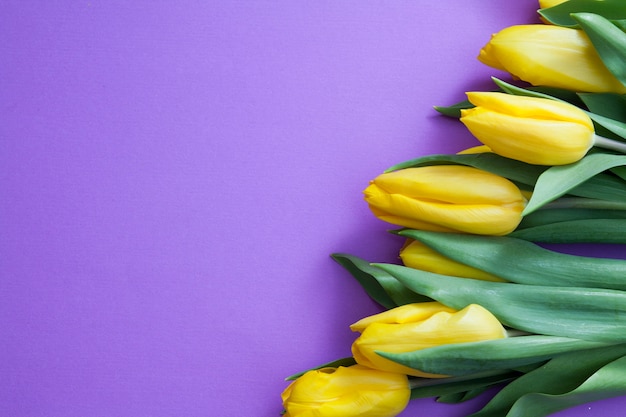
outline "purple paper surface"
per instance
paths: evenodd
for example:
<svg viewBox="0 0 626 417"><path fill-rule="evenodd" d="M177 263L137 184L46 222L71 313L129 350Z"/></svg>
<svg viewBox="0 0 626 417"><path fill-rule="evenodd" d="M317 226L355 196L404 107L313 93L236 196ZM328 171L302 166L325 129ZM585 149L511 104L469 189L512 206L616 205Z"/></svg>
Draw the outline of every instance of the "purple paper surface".
<svg viewBox="0 0 626 417"><path fill-rule="evenodd" d="M288 375L350 354L350 345L355 337L347 325L380 309L328 254L345 251L373 261L395 261L402 242L385 231L391 227L372 217L360 194L368 181L392 164L430 153L453 153L477 143L459 122L439 116L431 107L464 100L464 91L492 89L490 76L504 76L474 59L491 34L509 25L538 22L535 1L482 0L475 2L250 1L108 2L94 0L70 2L5 1L0 4L0 353L0 416L39 416L278 416L282 408L279 397ZM414 400L402 415L460 417L478 409L488 396L460 405L436 404L433 399ZM583 405L557 414L566 417L623 415L625 397ZM575 246L563 248L573 253L626 258L624 246Z"/></svg>

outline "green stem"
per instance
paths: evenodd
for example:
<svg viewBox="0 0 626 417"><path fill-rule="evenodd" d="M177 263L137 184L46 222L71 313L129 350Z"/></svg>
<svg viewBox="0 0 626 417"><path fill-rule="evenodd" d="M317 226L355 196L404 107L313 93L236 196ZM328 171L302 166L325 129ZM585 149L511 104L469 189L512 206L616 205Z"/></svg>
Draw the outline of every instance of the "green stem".
<svg viewBox="0 0 626 417"><path fill-rule="evenodd" d="M594 134L594 146L612 150L617 151L621 153L626 153L626 143L611 139L601 136Z"/></svg>
<svg viewBox="0 0 626 417"><path fill-rule="evenodd" d="M532 335L532 333L527 332L515 329L507 329L506 331L507 337L516 337Z"/></svg>

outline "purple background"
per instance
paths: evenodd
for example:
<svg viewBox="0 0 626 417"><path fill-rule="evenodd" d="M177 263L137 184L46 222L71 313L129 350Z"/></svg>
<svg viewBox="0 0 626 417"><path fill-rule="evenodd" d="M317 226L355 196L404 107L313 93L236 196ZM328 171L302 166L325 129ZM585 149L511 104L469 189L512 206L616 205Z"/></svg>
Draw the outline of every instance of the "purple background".
<svg viewBox="0 0 626 417"><path fill-rule="evenodd" d="M349 354L353 335L347 325L378 310L347 273L329 258L330 252L348 252L376 261L394 261L401 241L385 232L389 227L371 216L361 196L367 181L394 163L428 153L455 152L476 143L458 122L438 116L431 106L451 104L464 98L463 91L492 88L488 76L503 75L481 65L474 58L491 33L512 24L536 22L536 1L484 0L468 3L449 0L433 2L331 1L224 1L3 1L0 13L0 416L278 416L284 376ZM438 405L431 399L414 401L403 415L463 416L487 400L483 397L463 406ZM588 404L559 414L563 416L621 416L626 398ZM598 254L623 254L623 247L607 247Z"/></svg>

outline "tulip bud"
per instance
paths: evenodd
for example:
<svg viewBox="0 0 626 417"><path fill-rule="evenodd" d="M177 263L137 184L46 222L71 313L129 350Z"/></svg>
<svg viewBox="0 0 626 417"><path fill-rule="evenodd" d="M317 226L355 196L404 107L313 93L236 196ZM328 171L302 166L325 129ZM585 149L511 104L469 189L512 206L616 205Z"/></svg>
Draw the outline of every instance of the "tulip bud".
<svg viewBox="0 0 626 417"><path fill-rule="evenodd" d="M553 7L562 3L566 2L568 0L539 0L539 7L542 9Z"/></svg>
<svg viewBox="0 0 626 417"><path fill-rule="evenodd" d="M446 257L422 243L418 241L412 241L400 251L400 257L405 266L442 275L483 280L495 282L506 282L503 279L484 271L458 262Z"/></svg>
<svg viewBox="0 0 626 417"><path fill-rule="evenodd" d="M482 48L478 57L481 62L494 68L505 71L522 80L536 86L546 86L585 92L609 92L625 94L626 89L610 72L605 66L585 33L581 30L551 25L527 25L511 26L493 35L489 43Z"/></svg>
<svg viewBox="0 0 626 417"><path fill-rule="evenodd" d="M594 144L595 134L593 123L584 111L573 105L549 99L513 95L494 92L471 92L467 94L469 101L477 107L462 110L460 119L475 137L490 148L495 153L505 157L522 161L530 164L547 165L561 165L575 162L582 158Z"/></svg>
<svg viewBox="0 0 626 417"><path fill-rule="evenodd" d="M354 365L349 367L327 368L307 372L289 385L281 395L286 412L285 417L350 417L354 416L373 417L394 417L405 409L410 398L410 390L407 376L396 373L390 373L364 367L360 365Z"/></svg>
<svg viewBox="0 0 626 417"><path fill-rule="evenodd" d="M403 169L383 174L374 179L364 191L365 199L374 215L380 219L393 224L414 229L445 232L456 232L489 235L504 235L514 230L521 220L521 214L525 204L525 199L518 188L510 181L494 174L467 166L453 165L437 165Z"/></svg>
<svg viewBox="0 0 626 417"><path fill-rule="evenodd" d="M471 147L458 152L457 154L460 155L475 154L479 154L492 152L490 148L485 145L480 145L472 147Z"/></svg>
<svg viewBox="0 0 626 417"><path fill-rule="evenodd" d="M476 304L472 304L457 312L437 302L427 302L405 305L364 319L351 326L352 331L360 331L361 334L352 345L352 353L358 364L390 372L395 372L414 376L435 378L446 376L427 373L398 364L377 354L376 352L403 353L442 345L500 339L506 337L506 331L497 319L486 309Z"/></svg>

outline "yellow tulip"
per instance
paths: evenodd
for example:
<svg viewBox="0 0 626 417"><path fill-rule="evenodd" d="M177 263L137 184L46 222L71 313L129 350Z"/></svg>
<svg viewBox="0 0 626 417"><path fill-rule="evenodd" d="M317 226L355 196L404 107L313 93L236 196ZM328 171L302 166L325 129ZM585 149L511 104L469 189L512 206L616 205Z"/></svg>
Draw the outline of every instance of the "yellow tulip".
<svg viewBox="0 0 626 417"><path fill-rule="evenodd" d="M485 145L480 145L472 147L463 150L457 153L459 155L476 154L487 153L492 152L490 148Z"/></svg>
<svg viewBox="0 0 626 417"><path fill-rule="evenodd" d="M521 214L526 201L518 188L510 181L494 174L471 167L452 165L439 165L404 169L383 174L374 179L364 191L365 199L374 215L380 219L393 224L415 229L446 232L457 232L488 235L504 235L514 230L521 220Z"/></svg>
<svg viewBox="0 0 626 417"><path fill-rule="evenodd" d="M478 59L484 64L511 74L515 77L536 86L546 86L585 92L609 92L625 94L626 89L605 67L585 33L580 30L551 25L534 24L509 27L493 35L490 41L481 49Z"/></svg>
<svg viewBox="0 0 626 417"><path fill-rule="evenodd" d="M327 368L307 372L288 386L282 394L283 405L286 411L285 417L350 417L354 416L373 417L394 417L405 409L410 398L410 390L407 376L396 373L390 373L365 367L360 365L355 365L349 367Z"/></svg>
<svg viewBox="0 0 626 417"><path fill-rule="evenodd" d="M539 7L542 9L553 7L562 3L566 2L568 0L539 0Z"/></svg>
<svg viewBox="0 0 626 417"><path fill-rule="evenodd" d="M493 152L502 156L532 164L545 165L561 165L576 162L584 156L593 145L596 138L593 123L584 111L573 105L549 99L513 95L495 92L467 92L468 100L477 107L461 110L461 120L475 137L490 148Z"/></svg>
<svg viewBox="0 0 626 417"><path fill-rule="evenodd" d="M470 305L459 311L451 309L437 302L427 302L405 305L364 319L351 326L351 330L362 332L352 346L352 353L357 363L369 367L391 372L421 377L438 378L446 375L435 375L410 368L379 356L376 352L399 353L409 352L442 345L506 338L506 331L499 321L486 309L476 304Z"/></svg>
<svg viewBox="0 0 626 417"><path fill-rule="evenodd" d="M404 265L412 268L444 275L482 280L496 282L506 282L503 279L484 271L458 262L446 257L438 252L418 241L410 241L400 252L400 257Z"/></svg>

